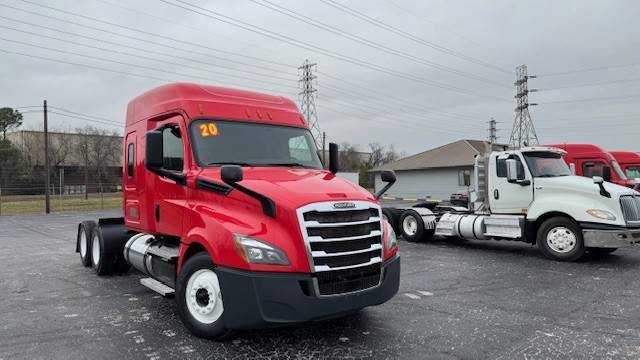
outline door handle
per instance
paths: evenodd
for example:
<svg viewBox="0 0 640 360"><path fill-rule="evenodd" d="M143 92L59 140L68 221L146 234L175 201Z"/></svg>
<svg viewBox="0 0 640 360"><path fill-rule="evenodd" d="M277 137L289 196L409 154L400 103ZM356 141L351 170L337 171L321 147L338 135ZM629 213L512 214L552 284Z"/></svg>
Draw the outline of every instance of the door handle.
<svg viewBox="0 0 640 360"><path fill-rule="evenodd" d="M494 199L499 199L499 191L500 190L496 189L494 191Z"/></svg>
<svg viewBox="0 0 640 360"><path fill-rule="evenodd" d="M155 204L155 216L156 222L159 222L160 218L160 206L159 204Z"/></svg>

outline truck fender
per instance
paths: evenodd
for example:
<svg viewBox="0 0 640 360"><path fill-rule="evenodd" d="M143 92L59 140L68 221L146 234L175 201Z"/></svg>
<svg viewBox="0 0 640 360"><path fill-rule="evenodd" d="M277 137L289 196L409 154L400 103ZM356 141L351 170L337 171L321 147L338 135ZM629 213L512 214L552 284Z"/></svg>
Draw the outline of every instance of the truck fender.
<svg viewBox="0 0 640 360"><path fill-rule="evenodd" d="M187 260L189 256L193 255L201 249L207 252L211 258L214 264L218 264L218 256L217 252L215 248L210 241L204 240L206 239L199 234L189 234L184 241L181 241L179 249L179 257L176 271L179 274L185 261ZM198 249L195 252L194 249Z"/></svg>

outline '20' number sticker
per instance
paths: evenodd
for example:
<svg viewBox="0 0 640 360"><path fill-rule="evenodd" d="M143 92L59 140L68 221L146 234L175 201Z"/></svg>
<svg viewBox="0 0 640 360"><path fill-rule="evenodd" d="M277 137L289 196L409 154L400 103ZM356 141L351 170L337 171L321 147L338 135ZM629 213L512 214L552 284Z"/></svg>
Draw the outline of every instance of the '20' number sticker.
<svg viewBox="0 0 640 360"><path fill-rule="evenodd" d="M207 123L205 124L201 124L199 127L201 136L204 137L217 136L218 134L218 129L215 123Z"/></svg>

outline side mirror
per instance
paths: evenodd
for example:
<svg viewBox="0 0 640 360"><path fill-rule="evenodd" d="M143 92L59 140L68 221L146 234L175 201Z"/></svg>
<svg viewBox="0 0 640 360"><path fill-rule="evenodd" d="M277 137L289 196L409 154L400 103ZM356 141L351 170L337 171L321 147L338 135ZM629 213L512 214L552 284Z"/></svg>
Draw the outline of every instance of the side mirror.
<svg viewBox="0 0 640 360"><path fill-rule="evenodd" d="M146 134L145 164L149 170L153 169L160 169L163 165L163 136L161 131L151 131Z"/></svg>
<svg viewBox="0 0 640 360"><path fill-rule="evenodd" d="M594 184L603 184L604 180L603 177L595 176L593 176L593 180Z"/></svg>
<svg viewBox="0 0 640 360"><path fill-rule="evenodd" d="M609 166L605 166L602 170L602 178L605 180L603 181L610 182L611 180L611 169Z"/></svg>
<svg viewBox="0 0 640 360"><path fill-rule="evenodd" d="M574 163L570 163L569 165L571 174L575 176L576 174L576 164Z"/></svg>
<svg viewBox="0 0 640 360"><path fill-rule="evenodd" d="M374 198L379 199L396 181L396 175L394 171L390 170L383 170L380 175L382 181L387 183L383 188L374 194Z"/></svg>
<svg viewBox="0 0 640 360"><path fill-rule="evenodd" d="M507 170L507 178L508 182L517 182L518 179L517 174L517 164L515 160L513 159L508 159L506 160Z"/></svg>
<svg viewBox="0 0 640 360"><path fill-rule="evenodd" d="M225 165L221 167L221 177L222 181L228 184L232 183L231 184L239 182L243 180L243 171L241 167L237 165Z"/></svg>
<svg viewBox="0 0 640 360"><path fill-rule="evenodd" d="M635 178L634 181L635 183L633 188L634 190L639 191L640 187L640 178Z"/></svg>
<svg viewBox="0 0 640 360"><path fill-rule="evenodd" d="M330 143L329 146L329 171L334 174L336 174L339 170L339 154L338 145L335 143Z"/></svg>
<svg viewBox="0 0 640 360"><path fill-rule="evenodd" d="M395 183L396 179L396 175L394 171L390 170L385 170L381 172L381 180L384 182L391 183Z"/></svg>

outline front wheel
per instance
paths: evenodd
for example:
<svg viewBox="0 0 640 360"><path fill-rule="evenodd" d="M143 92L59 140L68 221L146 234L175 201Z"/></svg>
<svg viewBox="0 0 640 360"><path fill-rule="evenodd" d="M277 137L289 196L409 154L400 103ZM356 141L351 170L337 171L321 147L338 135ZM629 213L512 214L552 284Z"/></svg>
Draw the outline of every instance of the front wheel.
<svg viewBox="0 0 640 360"><path fill-rule="evenodd" d="M586 251L581 230L578 224L570 218L564 217L555 217L547 220L539 227L537 234L537 244L542 253L548 258L560 261L575 261L584 255Z"/></svg>
<svg viewBox="0 0 640 360"><path fill-rule="evenodd" d="M233 333L226 328L224 320L224 308L222 292L218 277L215 271L215 267L208 253L202 252L191 257L185 263L177 281L176 301L180 318L188 329L197 336L211 339L222 340Z"/></svg>

